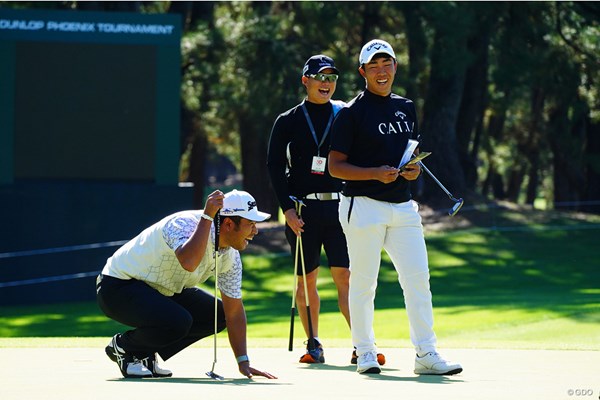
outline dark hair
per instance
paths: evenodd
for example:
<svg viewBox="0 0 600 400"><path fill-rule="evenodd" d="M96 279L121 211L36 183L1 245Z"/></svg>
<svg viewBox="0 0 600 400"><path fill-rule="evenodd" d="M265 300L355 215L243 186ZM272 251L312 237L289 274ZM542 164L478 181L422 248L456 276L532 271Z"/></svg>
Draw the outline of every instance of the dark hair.
<svg viewBox="0 0 600 400"><path fill-rule="evenodd" d="M220 214L219 215L219 223L222 225L225 218L228 218L232 220L236 226L239 226L241 222L242 217L240 216L224 216Z"/></svg>

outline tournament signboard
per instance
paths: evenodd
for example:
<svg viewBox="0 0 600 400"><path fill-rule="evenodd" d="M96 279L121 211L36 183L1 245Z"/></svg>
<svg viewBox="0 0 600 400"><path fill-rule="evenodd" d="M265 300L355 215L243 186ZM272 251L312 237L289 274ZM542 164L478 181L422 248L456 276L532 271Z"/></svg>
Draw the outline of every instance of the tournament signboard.
<svg viewBox="0 0 600 400"><path fill-rule="evenodd" d="M150 182L158 184L177 184L179 155L179 109L181 21L179 15L163 14L110 13L74 11L0 9L0 184L42 180L82 180Z"/></svg>

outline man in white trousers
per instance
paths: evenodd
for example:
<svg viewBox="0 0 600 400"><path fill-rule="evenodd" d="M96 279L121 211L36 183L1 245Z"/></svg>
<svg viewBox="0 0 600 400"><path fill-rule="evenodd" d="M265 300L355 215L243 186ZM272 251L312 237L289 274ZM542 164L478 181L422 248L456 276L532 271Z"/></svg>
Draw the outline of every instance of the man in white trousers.
<svg viewBox="0 0 600 400"><path fill-rule="evenodd" d="M352 338L358 354L357 373L380 373L373 327L375 293L380 265L382 247L388 253L396 269L403 292L410 326L410 334L416 353L414 373L419 374L451 375L462 372L462 365L444 360L436 351L436 336L433 330L433 316L426 245L417 203L412 200L409 181L417 180L421 168L415 164L402 169L398 168L409 139L415 139L419 131L414 103L409 99L393 94L391 90L397 67L396 57L391 44L377 38L364 45L359 56L359 72L366 82L366 89L340 111L333 125L328 164L330 175L346 181L339 209L339 218L347 239L351 270L349 296Z"/></svg>

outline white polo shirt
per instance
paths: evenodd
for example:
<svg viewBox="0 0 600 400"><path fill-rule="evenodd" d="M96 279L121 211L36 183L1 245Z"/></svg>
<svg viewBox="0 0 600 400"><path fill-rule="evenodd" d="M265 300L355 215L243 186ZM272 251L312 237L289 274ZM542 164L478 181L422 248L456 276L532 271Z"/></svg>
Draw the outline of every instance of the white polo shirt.
<svg viewBox="0 0 600 400"><path fill-rule="evenodd" d="M215 262L213 253L214 245L214 225L211 226L210 238L208 242L204 256L198 267L193 273L184 269L176 258L175 250L182 245L191 237L199 223L203 210L192 210L179 212L166 217L143 231L116 251L108 260L102 271L103 275L125 280L136 279L144 282L166 296L181 293L183 289L193 287L214 275ZM232 248L227 248L219 251L218 260L218 285L220 290L230 298L241 298L242 270L242 265L239 251Z"/></svg>

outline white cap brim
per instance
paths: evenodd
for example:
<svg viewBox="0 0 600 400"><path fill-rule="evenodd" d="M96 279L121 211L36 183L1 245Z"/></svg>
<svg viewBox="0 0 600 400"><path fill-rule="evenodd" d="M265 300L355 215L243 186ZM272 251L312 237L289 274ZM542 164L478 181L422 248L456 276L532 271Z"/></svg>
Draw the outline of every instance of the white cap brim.
<svg viewBox="0 0 600 400"><path fill-rule="evenodd" d="M271 214L266 213L254 210L250 211L252 212L246 213L249 215L242 215L242 217L248 219L252 221L259 222L265 221L271 217Z"/></svg>

